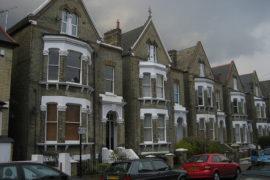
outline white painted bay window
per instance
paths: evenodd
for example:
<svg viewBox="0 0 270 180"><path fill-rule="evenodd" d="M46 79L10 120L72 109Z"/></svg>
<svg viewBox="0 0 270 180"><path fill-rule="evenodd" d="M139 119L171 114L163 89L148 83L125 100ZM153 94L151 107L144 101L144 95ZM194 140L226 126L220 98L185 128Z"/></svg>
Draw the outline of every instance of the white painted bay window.
<svg viewBox="0 0 270 180"><path fill-rule="evenodd" d="M158 141L161 142L166 142L166 126L165 115L163 115L159 114L158 116L157 123L157 127Z"/></svg>
<svg viewBox="0 0 270 180"><path fill-rule="evenodd" d="M81 57L82 54L78 52L74 51L69 51L68 54L66 62L65 74L65 78L67 82L77 83L81 84L81 68L82 64Z"/></svg>
<svg viewBox="0 0 270 180"><path fill-rule="evenodd" d="M142 96L145 97L152 97L151 81L151 77L150 73L145 73L143 74L142 85Z"/></svg>
<svg viewBox="0 0 270 180"><path fill-rule="evenodd" d="M46 123L46 141L57 141L58 123L58 119L57 104L53 104L47 104L47 108Z"/></svg>
<svg viewBox="0 0 270 180"><path fill-rule="evenodd" d="M152 118L151 114L145 114L143 125L144 125L144 141L145 143L149 143L153 142L153 133L152 129L153 131L152 122Z"/></svg>
<svg viewBox="0 0 270 180"><path fill-rule="evenodd" d="M69 13L68 11L63 11L62 14L61 32L61 33L66 34L73 36L75 36L76 37L78 33L78 17L77 15L73 13Z"/></svg>
<svg viewBox="0 0 270 180"><path fill-rule="evenodd" d="M198 86L197 94L198 102L198 106L203 106L204 104L203 90L203 86Z"/></svg>
<svg viewBox="0 0 270 180"><path fill-rule="evenodd" d="M48 81L58 81L59 79L59 60L60 58L59 53L59 49L52 48L50 49L49 50L48 66L47 77Z"/></svg>
<svg viewBox="0 0 270 180"><path fill-rule="evenodd" d="M105 70L104 74L105 80L105 92L115 93L114 92L114 67L110 66L105 66Z"/></svg>
<svg viewBox="0 0 270 180"><path fill-rule="evenodd" d="M78 141L79 139L78 129L80 125L80 120L81 116L80 105L68 104L67 106L66 113L65 130L65 140L68 141Z"/></svg>
<svg viewBox="0 0 270 180"><path fill-rule="evenodd" d="M179 83L175 82L174 81L173 87L174 99L174 103L179 104L180 104L180 90Z"/></svg>
<svg viewBox="0 0 270 180"><path fill-rule="evenodd" d="M157 98L159 98L163 99L164 97L164 80L163 75L157 74L156 85L156 94Z"/></svg>

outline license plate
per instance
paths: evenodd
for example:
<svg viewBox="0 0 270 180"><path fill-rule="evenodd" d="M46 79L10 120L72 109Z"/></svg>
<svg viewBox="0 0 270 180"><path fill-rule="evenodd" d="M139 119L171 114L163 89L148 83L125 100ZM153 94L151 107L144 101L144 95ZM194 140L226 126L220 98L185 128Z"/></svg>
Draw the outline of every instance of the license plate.
<svg viewBox="0 0 270 180"><path fill-rule="evenodd" d="M119 177L117 176L108 176L107 179L110 180L119 180Z"/></svg>

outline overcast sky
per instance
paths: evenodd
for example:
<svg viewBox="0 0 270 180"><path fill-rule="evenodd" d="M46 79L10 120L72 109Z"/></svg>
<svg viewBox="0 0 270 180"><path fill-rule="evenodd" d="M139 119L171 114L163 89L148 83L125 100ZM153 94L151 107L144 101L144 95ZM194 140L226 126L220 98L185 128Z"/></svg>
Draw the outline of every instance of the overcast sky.
<svg viewBox="0 0 270 180"><path fill-rule="evenodd" d="M206 52L210 62L213 66L223 64L235 60L238 70L240 74L249 73L256 70L260 79L263 80L270 79L270 4L270 0L85 0L91 16L94 20L99 32L102 33L115 27L116 19L120 20L123 32L127 31L143 24L146 20L148 16L148 8L150 5L153 12L153 20L167 49L175 49L179 50L185 48L195 45L197 41L202 41ZM45 0L0 0L0 10L14 7L18 7L10 11L8 25L9 27L40 5ZM2 23L4 18L2 17Z"/></svg>

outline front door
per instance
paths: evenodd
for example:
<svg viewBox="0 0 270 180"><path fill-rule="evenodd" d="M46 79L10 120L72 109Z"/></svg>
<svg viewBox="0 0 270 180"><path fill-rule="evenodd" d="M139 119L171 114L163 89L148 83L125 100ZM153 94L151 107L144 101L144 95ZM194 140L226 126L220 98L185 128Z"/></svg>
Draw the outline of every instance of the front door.
<svg viewBox="0 0 270 180"><path fill-rule="evenodd" d="M115 137L116 135L116 117L114 112L109 112L107 115L108 120L107 118L106 129L106 147L109 149L115 150L114 149L116 145Z"/></svg>

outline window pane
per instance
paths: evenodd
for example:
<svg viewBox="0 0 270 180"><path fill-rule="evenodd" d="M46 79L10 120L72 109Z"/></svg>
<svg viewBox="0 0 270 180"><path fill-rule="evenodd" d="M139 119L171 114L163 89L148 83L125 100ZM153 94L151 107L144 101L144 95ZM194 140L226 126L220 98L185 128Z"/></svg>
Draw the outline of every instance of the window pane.
<svg viewBox="0 0 270 180"><path fill-rule="evenodd" d="M163 98L163 76L161 75L157 75L157 78L156 87L157 85L156 89L157 97L159 98Z"/></svg>
<svg viewBox="0 0 270 180"><path fill-rule="evenodd" d="M80 71L79 69L71 68L66 68L66 81L77 83L80 83Z"/></svg>
<svg viewBox="0 0 270 180"><path fill-rule="evenodd" d="M77 36L77 26L72 25L72 34L73 36Z"/></svg>
<svg viewBox="0 0 270 180"><path fill-rule="evenodd" d="M76 68L81 68L81 53L73 51L69 51L67 58L67 66L78 67Z"/></svg>
<svg viewBox="0 0 270 180"><path fill-rule="evenodd" d="M141 173L145 173L153 171L154 169L152 165L151 161L141 161L143 162L139 162L138 172L139 171Z"/></svg>
<svg viewBox="0 0 270 180"><path fill-rule="evenodd" d="M203 87L202 86L198 86L198 96L197 94L198 98L198 105L203 105L204 104L203 101Z"/></svg>
<svg viewBox="0 0 270 180"><path fill-rule="evenodd" d="M151 115L145 115L144 123L144 127L150 127L151 129L152 125Z"/></svg>
<svg viewBox="0 0 270 180"><path fill-rule="evenodd" d="M58 66L49 66L48 69L48 80L58 80L58 70L59 70Z"/></svg>
<svg viewBox="0 0 270 180"><path fill-rule="evenodd" d="M146 113L144 120L144 141L152 141L152 124L151 115L147 114Z"/></svg>
<svg viewBox="0 0 270 180"><path fill-rule="evenodd" d="M163 171L168 170L169 167L168 166L165 162L158 160L154 160L153 163L154 166L156 171Z"/></svg>
<svg viewBox="0 0 270 180"><path fill-rule="evenodd" d="M28 180L44 178L45 176L49 177L49 176L51 177L56 176L60 176L60 173L53 169L42 165L23 165L22 168L24 172L25 176L25 179Z"/></svg>
<svg viewBox="0 0 270 180"><path fill-rule="evenodd" d="M57 139L57 104L48 104L47 107L47 123L46 136L47 134L46 139L48 141L56 141Z"/></svg>
<svg viewBox="0 0 270 180"><path fill-rule="evenodd" d="M78 132L79 124L67 123L66 122L65 135L65 140L79 140L79 136Z"/></svg>
<svg viewBox="0 0 270 180"><path fill-rule="evenodd" d="M66 81L78 83L80 83L81 69L81 53L80 53L73 51L69 51L67 58L66 71L65 73Z"/></svg>
<svg viewBox="0 0 270 180"><path fill-rule="evenodd" d="M142 93L143 97L151 97L151 77L149 73L147 73L143 75L142 84Z"/></svg>
<svg viewBox="0 0 270 180"><path fill-rule="evenodd" d="M47 136L46 140L49 141L56 141L57 139L57 123L47 123Z"/></svg>
<svg viewBox="0 0 270 180"><path fill-rule="evenodd" d="M59 65L59 50L57 49L49 49L49 64L52 65Z"/></svg>
<svg viewBox="0 0 270 180"><path fill-rule="evenodd" d="M105 92L112 92L113 94L114 90L114 67L110 66L106 66L105 69L104 73L105 83Z"/></svg>
<svg viewBox="0 0 270 180"><path fill-rule="evenodd" d="M75 122L79 123L80 121L80 106L76 105L68 105L66 111L66 121L69 122Z"/></svg>
<svg viewBox="0 0 270 180"><path fill-rule="evenodd" d="M77 15L73 14L71 14L72 22L73 25L77 25L78 23L78 19Z"/></svg>

